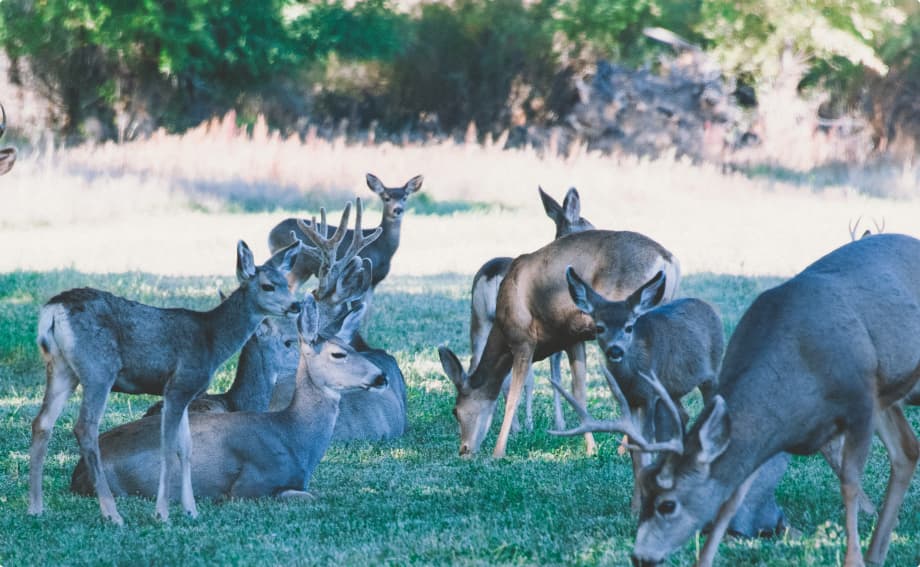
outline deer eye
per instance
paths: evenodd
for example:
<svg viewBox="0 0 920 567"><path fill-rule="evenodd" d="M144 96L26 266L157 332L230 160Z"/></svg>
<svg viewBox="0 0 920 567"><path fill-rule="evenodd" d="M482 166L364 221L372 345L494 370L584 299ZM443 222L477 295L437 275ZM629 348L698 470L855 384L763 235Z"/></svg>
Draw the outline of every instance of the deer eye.
<svg viewBox="0 0 920 567"><path fill-rule="evenodd" d="M290 348L293 346L294 342L294 341L289 339L289 340L284 341L284 344L285 348Z"/></svg>
<svg viewBox="0 0 920 567"><path fill-rule="evenodd" d="M272 292L276 289L274 285L268 284L262 284L261 287L262 290L268 292Z"/></svg>
<svg viewBox="0 0 920 567"><path fill-rule="evenodd" d="M339 351L335 352L334 351L331 355L334 359L338 359L340 360L346 358L347 354L343 352Z"/></svg>
<svg viewBox="0 0 920 567"><path fill-rule="evenodd" d="M633 331L633 325L626 325L624 329L624 332L628 334L631 334Z"/></svg>
<svg viewBox="0 0 920 567"><path fill-rule="evenodd" d="M674 514L677 508L677 503L673 500L664 500L657 505L656 510L657 514L664 517L669 516Z"/></svg>

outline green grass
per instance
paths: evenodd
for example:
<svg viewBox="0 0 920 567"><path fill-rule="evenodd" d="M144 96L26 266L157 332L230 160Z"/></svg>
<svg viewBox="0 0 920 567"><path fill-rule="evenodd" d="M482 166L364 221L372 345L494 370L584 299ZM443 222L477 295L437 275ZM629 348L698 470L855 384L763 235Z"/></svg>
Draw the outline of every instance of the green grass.
<svg viewBox="0 0 920 567"><path fill-rule="evenodd" d="M117 500L127 526L119 528L101 521L96 500L71 495L68 490L70 473L78 457L71 430L77 413L79 394L73 398L54 431L45 471L46 514L39 519L27 516L29 428L44 391L44 372L33 340L39 306L57 291L87 284L154 304L206 308L216 304L216 287L233 288L231 279L166 277L139 273L92 275L71 271L0 274L0 509L0 565L77 564L463 564L478 565L627 564L636 524L629 511L632 477L628 457L616 454L617 438L601 436L599 457L586 457L580 440L556 438L545 433L551 416L545 364L539 365L535 432L512 437L508 458L498 462L484 455L467 462L457 457L457 429L450 412L454 395L437 362L436 347L443 343L467 353L469 275L393 276L381 286L375 300L368 340L389 350L398 359L408 381L410 431L398 441L380 444L360 443L332 447L316 471L311 487L320 497L314 502L243 501L199 502L200 518L189 521L174 507L173 522L164 526L153 519L153 501L131 497ZM720 565L835 565L843 558L842 505L836 480L820 457L795 458L777 496L801 536L761 540L728 540L721 546ZM780 280L706 274L686 276L682 291L717 303L729 334L754 295ZM909 566L920 564L920 480L915 479L907 496L888 558L888 565ZM139 417L154 398L112 395L103 429ZM883 451L877 443L868 466L864 485L875 500L882 496L889 468ZM591 384L591 405L599 412L611 405L595 374ZM672 564L690 564L698 542L692 541L670 560ZM236 367L232 359L215 378L215 389L225 388ZM865 547L874 521L866 516L860 525ZM920 409L910 408L907 415L920 432ZM494 442L496 426L484 445L487 454ZM594 349L589 349L591 369L598 366Z"/></svg>

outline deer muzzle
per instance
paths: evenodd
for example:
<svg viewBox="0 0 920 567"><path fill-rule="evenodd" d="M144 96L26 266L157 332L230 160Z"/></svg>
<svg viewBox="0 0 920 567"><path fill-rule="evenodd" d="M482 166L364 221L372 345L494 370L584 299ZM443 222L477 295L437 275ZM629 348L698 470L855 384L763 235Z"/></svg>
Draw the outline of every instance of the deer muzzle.
<svg viewBox="0 0 920 567"><path fill-rule="evenodd" d="M373 389L379 389L381 390L386 388L388 384L388 380L384 374L378 374L372 382L370 386Z"/></svg>
<svg viewBox="0 0 920 567"><path fill-rule="evenodd" d="M621 362L626 352L622 348L616 345L612 345L607 349L605 353L608 359L614 362Z"/></svg>
<svg viewBox="0 0 920 567"><path fill-rule="evenodd" d="M656 561L638 558L638 557L634 555L630 557L633 567L653 567L659 565L660 561Z"/></svg>
<svg viewBox="0 0 920 567"><path fill-rule="evenodd" d="M298 302L291 303L286 311L286 314L291 315L298 315L301 311L301 304Z"/></svg>

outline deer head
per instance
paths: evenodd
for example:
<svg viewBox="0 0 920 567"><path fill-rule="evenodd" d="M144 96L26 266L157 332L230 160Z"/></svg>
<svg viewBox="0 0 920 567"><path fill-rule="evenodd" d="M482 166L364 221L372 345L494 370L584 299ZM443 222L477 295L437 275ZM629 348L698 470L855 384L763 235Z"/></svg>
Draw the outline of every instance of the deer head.
<svg viewBox="0 0 920 567"><path fill-rule="evenodd" d="M578 191L573 187L568 190L562 205L557 202L543 190L541 186L537 188L546 213L556 226L555 239L569 234L596 228L591 222L580 216L580 197Z"/></svg>
<svg viewBox="0 0 920 567"><path fill-rule="evenodd" d="M256 266L251 250L245 242L240 240L237 246L237 278L241 287L254 295L257 307L261 313L267 316L285 314L295 314L300 312L300 303L296 301L288 286L286 277L302 247L301 241L294 236L294 241L274 254L271 259L260 266Z"/></svg>
<svg viewBox="0 0 920 567"><path fill-rule="evenodd" d="M420 190L423 182L423 175L418 175L409 180L404 186L396 188L389 188L384 185L381 180L369 172L366 176L366 181L368 186L373 192L379 196L383 204L384 210L383 215L385 220L392 221L399 220L405 211L405 205L410 195Z"/></svg>
<svg viewBox="0 0 920 567"><path fill-rule="evenodd" d="M453 413L459 424L461 441L459 452L460 456L470 456L478 451L490 427L497 401L495 397L490 398L484 388L476 389L472 388L468 374L464 371L461 363L457 356L448 348L441 346L438 350L443 370L457 389L457 397Z"/></svg>

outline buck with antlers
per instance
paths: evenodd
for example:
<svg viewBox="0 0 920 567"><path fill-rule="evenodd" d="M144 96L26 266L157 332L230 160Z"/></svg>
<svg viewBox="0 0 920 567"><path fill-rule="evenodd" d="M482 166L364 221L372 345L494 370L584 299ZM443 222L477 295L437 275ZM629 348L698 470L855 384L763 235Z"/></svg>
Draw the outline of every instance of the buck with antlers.
<svg viewBox="0 0 920 567"><path fill-rule="evenodd" d="M505 375L511 370L512 376L504 417L493 457L503 457L524 382L533 362L563 350L567 351L572 365L573 389L576 399L583 403L586 397L584 348L580 344L595 337L595 331L592 319L576 307L569 296L565 275L566 266L572 265L602 295L610 299L623 299L660 270L668 274L668 285L664 295L668 300L673 296L680 278L678 261L672 254L650 238L634 232L589 230L563 237L532 253L520 256L514 260L499 290L495 322L486 342L482 358L471 374L467 376L456 356L444 346L439 349L442 366L458 391L454 410L461 432L461 456L477 452L488 430ZM593 439L588 432L585 437L589 453L596 451Z"/></svg>
<svg viewBox="0 0 920 567"><path fill-rule="evenodd" d="M730 340L722 366L717 393L685 436L657 444L664 455L641 475L643 502L632 559L635 565L657 565L711 520L714 525L697 564L711 565L729 522L757 477L758 468L778 453L813 454L838 434L844 437L841 489L846 511L847 552L845 562L849 567L863 565L857 519L859 486L874 432L882 439L892 466L885 498L865 559L871 563L884 563L897 515L920 456L920 443L905 417L900 404L920 380L917 359L920 348L920 241L903 235L883 234L855 241L824 256L789 281L761 294L745 313Z"/></svg>
<svg viewBox="0 0 920 567"><path fill-rule="evenodd" d="M30 514L39 515L43 510L42 483L44 461L51 430L77 384L83 386L83 402L74 430L104 517L121 525L122 521L100 463L98 428L110 391L164 395L161 435L155 439L162 457L156 511L161 520L168 519L169 481L174 475L177 454L181 472L182 506L189 515L197 516L190 478L189 456L191 448L187 409L189 402L206 389L216 368L241 347L266 316L282 316L299 312L300 307L287 287L285 276L300 249L298 239L261 266L256 266L248 246L240 240L237 247L237 277L241 285L219 307L207 312L151 307L91 288L71 289L51 299L41 310L37 340L47 368L47 383L42 407L33 422L30 456Z"/></svg>
<svg viewBox="0 0 920 567"><path fill-rule="evenodd" d="M12 147L8 147L0 149L0 175L3 175L9 172L12 168L15 162L17 154L16 149ZM1 104L0 107L0 114L2 114L2 118L0 118L0 137L2 137L6 131L6 117L5 110Z"/></svg>
<svg viewBox="0 0 920 567"><path fill-rule="evenodd" d="M341 334L343 329L352 330L361 316L361 304L357 302L370 284L370 265L356 255L379 234L378 230L365 237L360 229L361 208L359 204L355 231L351 231L351 242L341 257L337 256L348 225L350 206L346 206L339 229L328 239L313 230L304 233L315 246L310 253L321 258L323 267L319 275L322 288L307 296L297 324L300 337L300 361L297 373L297 385L293 398L284 410L277 412L192 413L189 422L196 450L191 463L191 482L198 494L209 497L303 496L312 473L332 438L342 391L384 389L388 381L379 368L352 348ZM152 495L156 482L149 469L154 455L155 418L145 418L105 432L99 439L107 477L117 495ZM86 463L82 460L74 471L71 487L75 492L86 494L90 489ZM325 212L320 229L325 228Z"/></svg>
<svg viewBox="0 0 920 567"><path fill-rule="evenodd" d="M486 262L476 273L473 280L471 295L471 315L470 334L471 352L470 369L475 369L481 357L495 318L498 290L514 258L506 257L497 257ZM593 225L580 215L580 197L577 190L573 187L568 190L561 205L539 187L538 191L546 213L555 225L555 239L577 232L593 229ZM524 384L525 426L529 432L533 427L532 403L534 382L533 373L529 372ZM553 401L555 425L557 429L565 429L565 425L560 396L553 390ZM561 381L561 353L554 353L550 358L551 375L555 381ZM504 380L503 391L506 395L510 382L510 375ZM518 428L516 416L512 429Z"/></svg>
<svg viewBox="0 0 920 567"><path fill-rule="evenodd" d="M374 287L388 275L392 258L399 246L402 220L409 196L421 189L423 178L420 174L414 177L401 187L388 189L374 174L367 173L366 180L368 187L381 199L383 206L383 215L379 227L365 230L365 236L378 229L383 233L363 251L363 256L371 261L373 268L372 286ZM306 229L311 225L300 219L290 218L284 220L272 229L269 235L269 248L274 251L288 245L294 237L306 239ZM309 254L301 254L288 277L292 288L298 287L313 275L317 274L321 267L316 257ZM337 227L328 227L328 231L334 231ZM291 236L292 230L296 236Z"/></svg>

